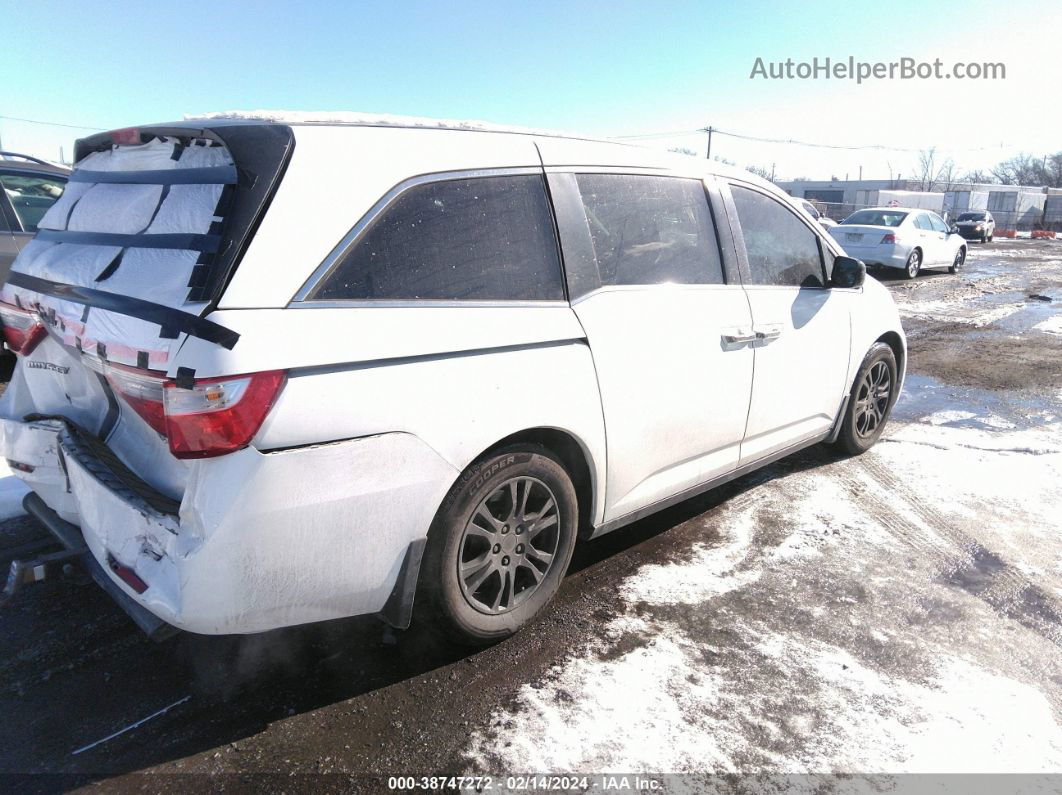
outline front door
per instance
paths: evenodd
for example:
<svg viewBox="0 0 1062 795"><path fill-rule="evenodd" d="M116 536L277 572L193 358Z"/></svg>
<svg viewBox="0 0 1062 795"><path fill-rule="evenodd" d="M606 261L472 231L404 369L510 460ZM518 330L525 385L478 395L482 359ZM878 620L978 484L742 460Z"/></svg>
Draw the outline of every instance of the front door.
<svg viewBox="0 0 1062 795"><path fill-rule="evenodd" d="M721 262L721 249L704 181L668 176L586 173L550 173L550 184L560 227L573 309L585 330L597 371L607 442L606 521L620 518L698 485L737 466L752 385L751 313L732 262Z"/></svg>
<svg viewBox="0 0 1062 795"><path fill-rule="evenodd" d="M845 391L850 347L850 300L855 291L828 288L828 267L834 256L815 228L782 200L754 186L731 183L730 192L737 223L735 234L746 264L745 286L753 317L755 370L752 398L741 454L742 463L753 462L829 431L837 415Z"/></svg>

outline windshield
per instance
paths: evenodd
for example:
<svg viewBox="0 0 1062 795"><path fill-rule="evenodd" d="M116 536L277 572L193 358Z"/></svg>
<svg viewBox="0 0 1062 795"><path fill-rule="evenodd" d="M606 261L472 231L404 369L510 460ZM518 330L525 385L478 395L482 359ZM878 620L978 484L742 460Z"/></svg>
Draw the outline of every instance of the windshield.
<svg viewBox="0 0 1062 795"><path fill-rule="evenodd" d="M851 224L894 227L899 226L906 216L906 212L887 210L862 210L854 213L843 220L841 224Z"/></svg>
<svg viewBox="0 0 1062 795"><path fill-rule="evenodd" d="M981 221L985 220L985 214L980 212L968 212L959 214L958 221Z"/></svg>

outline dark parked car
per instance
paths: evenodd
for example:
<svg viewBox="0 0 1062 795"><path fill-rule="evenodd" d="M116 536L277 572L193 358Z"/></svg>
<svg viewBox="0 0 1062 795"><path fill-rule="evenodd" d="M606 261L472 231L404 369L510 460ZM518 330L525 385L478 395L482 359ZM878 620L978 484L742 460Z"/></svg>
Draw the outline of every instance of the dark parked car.
<svg viewBox="0 0 1062 795"><path fill-rule="evenodd" d="M995 222L991 214L986 211L967 211L959 214L955 224L958 232L967 240L978 240L982 243L991 242L994 234Z"/></svg>

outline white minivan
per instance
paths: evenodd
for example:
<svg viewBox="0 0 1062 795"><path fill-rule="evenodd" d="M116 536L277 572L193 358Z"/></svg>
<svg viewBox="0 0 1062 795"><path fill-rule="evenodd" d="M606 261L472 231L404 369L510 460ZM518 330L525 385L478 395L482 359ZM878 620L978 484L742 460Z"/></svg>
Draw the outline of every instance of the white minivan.
<svg viewBox="0 0 1062 795"><path fill-rule="evenodd" d="M528 622L556 593L578 538L591 539L814 443L833 442L856 455L879 437L903 381L907 344L889 293L779 190L744 171L631 146L554 135L408 122L302 123L233 118L130 128L81 139L69 187L43 219L0 294L0 320L21 361L0 403L0 443L10 466L33 490L24 503L148 632L245 633L359 614L376 614L396 628L417 620L479 644L506 637Z"/></svg>

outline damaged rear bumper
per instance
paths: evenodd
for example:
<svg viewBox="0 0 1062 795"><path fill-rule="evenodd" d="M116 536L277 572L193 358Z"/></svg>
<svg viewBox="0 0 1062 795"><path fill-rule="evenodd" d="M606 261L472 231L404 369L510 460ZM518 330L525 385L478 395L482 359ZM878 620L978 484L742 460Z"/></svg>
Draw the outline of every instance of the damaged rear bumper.
<svg viewBox="0 0 1062 795"><path fill-rule="evenodd" d="M82 542L92 575L150 635L165 634L171 627L204 634L252 633L309 622L377 612L394 625L407 623L423 540L438 505L458 472L415 436L395 433L265 453L250 447L227 456L191 462L186 492L179 503L154 492L95 440L59 419L44 419L28 422L0 418L0 444L6 457L23 465L16 473L34 489L25 507L68 547Z"/></svg>
<svg viewBox="0 0 1062 795"><path fill-rule="evenodd" d="M84 543L80 528L64 520L44 502L38 494L32 492L24 498L23 505L28 514L37 519L69 552L76 553L78 559L90 573L94 581L115 600L145 634L154 640L162 640L173 635L177 629L150 612L127 595L106 573Z"/></svg>

